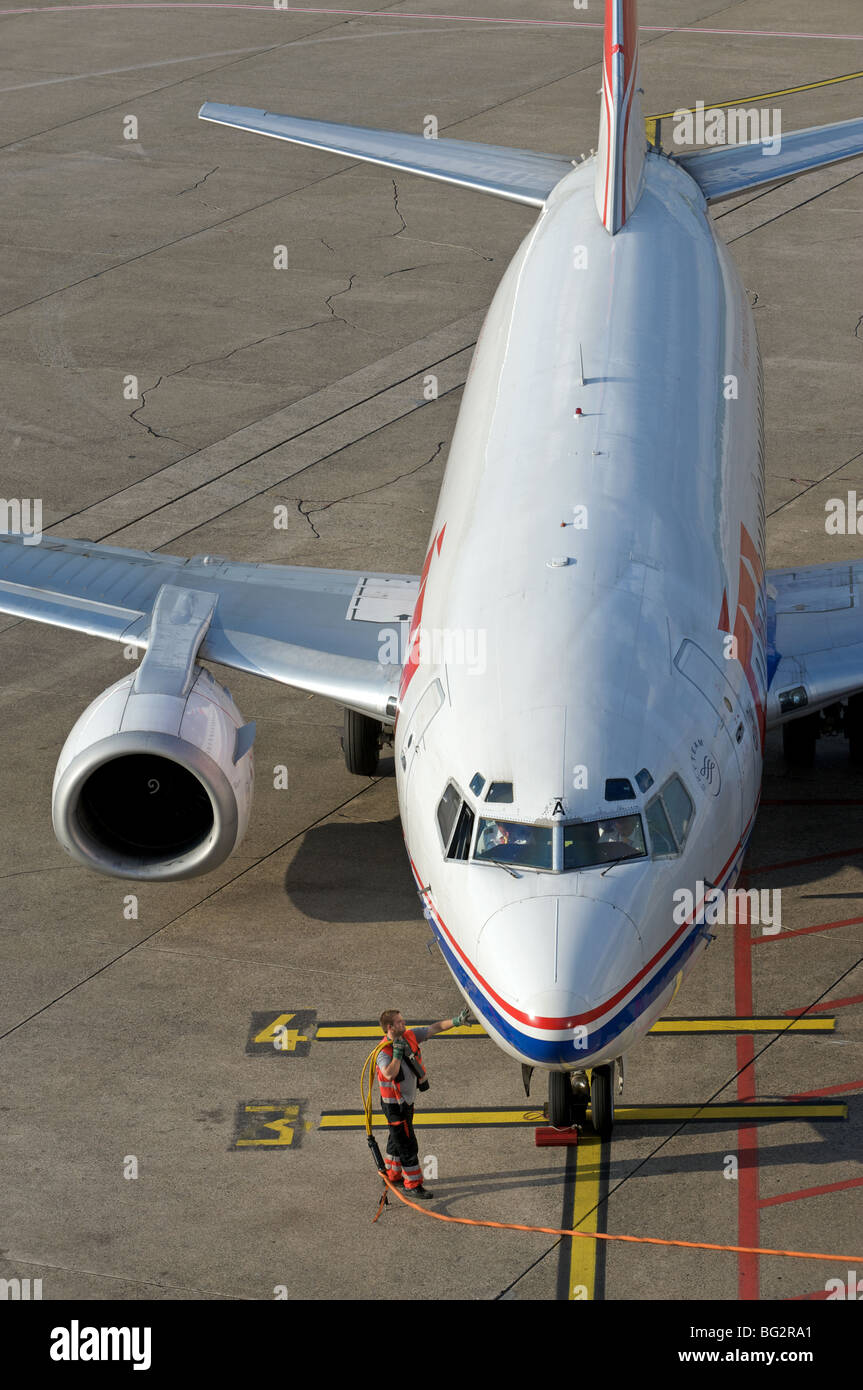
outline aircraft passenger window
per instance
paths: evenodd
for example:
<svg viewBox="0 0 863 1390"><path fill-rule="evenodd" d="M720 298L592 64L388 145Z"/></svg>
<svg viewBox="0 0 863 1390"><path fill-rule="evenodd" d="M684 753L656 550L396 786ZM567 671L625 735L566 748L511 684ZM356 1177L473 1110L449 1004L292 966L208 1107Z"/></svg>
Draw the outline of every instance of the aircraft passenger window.
<svg viewBox="0 0 863 1390"><path fill-rule="evenodd" d="M653 858L677 855L678 851L661 799L658 795L646 808L647 823L650 834Z"/></svg>
<svg viewBox="0 0 863 1390"><path fill-rule="evenodd" d="M479 796L485 784L485 780L481 773L477 772L471 780L469 786L474 795Z"/></svg>
<svg viewBox="0 0 863 1390"><path fill-rule="evenodd" d="M661 796L679 847L683 847L689 831L694 809L693 804L679 778L675 775L662 790Z"/></svg>
<svg viewBox="0 0 863 1390"><path fill-rule="evenodd" d="M552 826L539 826L481 818L474 859L511 864L522 867L551 870L553 866L552 839Z"/></svg>
<svg viewBox="0 0 863 1390"><path fill-rule="evenodd" d="M445 849L449 842L461 800L461 796L458 789L450 782L446 788L437 809L437 820Z"/></svg>
<svg viewBox="0 0 863 1390"><path fill-rule="evenodd" d="M628 859L646 857L646 849L640 814L634 814L589 822L568 823L564 825L564 844L563 865L564 871L584 868Z"/></svg>
<svg viewBox="0 0 863 1390"><path fill-rule="evenodd" d="M485 798L486 802L509 803L513 803L513 784L510 782L491 782Z"/></svg>
<svg viewBox="0 0 863 1390"><path fill-rule="evenodd" d="M605 783L605 800L612 801L635 799L635 793L629 779L607 779Z"/></svg>
<svg viewBox="0 0 863 1390"><path fill-rule="evenodd" d="M474 814L468 804L464 803L461 808L456 827L447 855L447 859L467 860L469 856L474 823Z"/></svg>

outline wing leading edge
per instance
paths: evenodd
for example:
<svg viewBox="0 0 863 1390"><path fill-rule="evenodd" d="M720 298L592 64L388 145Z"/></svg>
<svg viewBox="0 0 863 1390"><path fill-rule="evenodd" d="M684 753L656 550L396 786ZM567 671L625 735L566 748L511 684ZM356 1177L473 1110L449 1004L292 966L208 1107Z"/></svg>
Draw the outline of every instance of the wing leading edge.
<svg viewBox="0 0 863 1390"><path fill-rule="evenodd" d="M164 585L218 595L215 610L200 649L200 658L320 695L387 723L393 723L401 668L401 639L415 606L419 577L277 565L236 563L217 556L196 556L192 560L45 536L38 546L24 545L18 537L0 536L0 612L86 633L147 649L153 609Z"/></svg>

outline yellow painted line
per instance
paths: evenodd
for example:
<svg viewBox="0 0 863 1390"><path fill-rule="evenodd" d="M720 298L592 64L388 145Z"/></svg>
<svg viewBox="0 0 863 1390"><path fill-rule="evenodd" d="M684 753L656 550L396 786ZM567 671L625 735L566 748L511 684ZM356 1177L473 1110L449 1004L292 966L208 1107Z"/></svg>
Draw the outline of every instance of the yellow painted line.
<svg viewBox="0 0 863 1390"><path fill-rule="evenodd" d="M415 1128L429 1126L536 1125L548 1123L540 1110L490 1110L422 1112L416 1110L412 1121ZM320 1123L320 1129L355 1129L364 1127L365 1121L362 1112L338 1113L323 1112ZM372 1116L374 1127L384 1129L388 1126L384 1116L376 1114Z"/></svg>
<svg viewBox="0 0 863 1390"><path fill-rule="evenodd" d="M836 1017L825 1017L793 1019L778 1016L759 1018L692 1017L660 1020L650 1030L651 1035L717 1033L742 1034L793 1031L812 1033L835 1031ZM315 1040L350 1040L381 1039L380 1027L371 1024L341 1025L321 1024L317 1029ZM473 1024L450 1030L438 1037L488 1037L482 1025ZM276 1027L275 1022L268 1031Z"/></svg>
<svg viewBox="0 0 863 1390"><path fill-rule="evenodd" d="M824 1017L796 1019L792 1021L787 1017L765 1017L761 1018L746 1018L662 1019L650 1029L650 1034L684 1034L708 1032L742 1034L790 1031L813 1032L835 1032L836 1021L834 1017Z"/></svg>
<svg viewBox="0 0 863 1390"><path fill-rule="evenodd" d="M576 1168L572 1211L562 1225L594 1235L599 1228L599 1212L597 1208L600 1192L600 1168L602 1141L597 1135L585 1133L580 1136L576 1151ZM599 1242L573 1239L570 1243L570 1252L568 1276L568 1297L570 1301L595 1300L596 1264Z"/></svg>
<svg viewBox="0 0 863 1390"><path fill-rule="evenodd" d="M848 1114L847 1103L792 1103L685 1105L616 1107L616 1123L638 1123L692 1121L703 1124L718 1120L751 1121L821 1119L845 1120ZM514 1109L476 1109L468 1110L417 1111L414 1115L414 1127L462 1127L543 1125L548 1122L541 1111ZM351 1130L363 1128L365 1122L362 1112L323 1112L319 1128ZM386 1119L375 1113L372 1124L377 1128L386 1129Z"/></svg>
<svg viewBox="0 0 863 1390"><path fill-rule="evenodd" d="M705 110L740 105L751 102L755 103L783 96L828 86L863 77L863 71L860 71L772 92L705 104ZM671 118L679 111L694 113L697 108L693 106L688 108L679 107L674 111L654 114L645 118L648 140L655 144L656 121Z"/></svg>
<svg viewBox="0 0 863 1390"><path fill-rule="evenodd" d="M321 1040L382 1039L381 1027L372 1024L342 1025L331 1025L323 1024L318 1026L315 1038ZM445 1034L435 1035L450 1037L483 1037L488 1036L482 1025L474 1024L451 1029Z"/></svg>

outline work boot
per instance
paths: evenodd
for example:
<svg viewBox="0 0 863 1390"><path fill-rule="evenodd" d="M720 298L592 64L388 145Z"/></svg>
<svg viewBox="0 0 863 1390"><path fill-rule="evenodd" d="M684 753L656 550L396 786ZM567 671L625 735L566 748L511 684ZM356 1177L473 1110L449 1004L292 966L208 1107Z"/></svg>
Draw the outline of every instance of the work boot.
<svg viewBox="0 0 863 1390"><path fill-rule="evenodd" d="M423 1200L430 1200L434 1198L434 1194L422 1185L421 1185L413 1189L408 1189L411 1196L417 1197Z"/></svg>

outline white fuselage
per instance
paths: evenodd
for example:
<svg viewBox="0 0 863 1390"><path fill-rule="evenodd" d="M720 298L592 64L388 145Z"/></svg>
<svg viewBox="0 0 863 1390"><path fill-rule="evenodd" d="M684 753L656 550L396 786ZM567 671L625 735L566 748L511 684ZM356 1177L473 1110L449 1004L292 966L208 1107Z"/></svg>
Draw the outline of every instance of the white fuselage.
<svg viewBox="0 0 863 1390"><path fill-rule="evenodd" d="M458 986L498 1045L522 1062L559 1069L589 1068L620 1055L644 1034L663 1011L708 936L696 913L680 926L672 918L674 890L734 884L752 826L762 773L761 711L766 693L760 367L749 301L695 183L674 162L650 152L642 197L623 230L610 237L595 213L591 160L576 168L556 189L501 280L477 345L449 456L414 623L422 661L406 666L395 738L398 791L407 846L429 920ZM477 813L520 822L588 821L640 812L673 773L680 776L696 809L682 853L566 872L545 872L446 858L435 810L451 780ZM654 780L647 793L618 804L605 800L606 778L631 780L644 768ZM513 784L513 803L488 807L469 790L474 775Z"/></svg>

